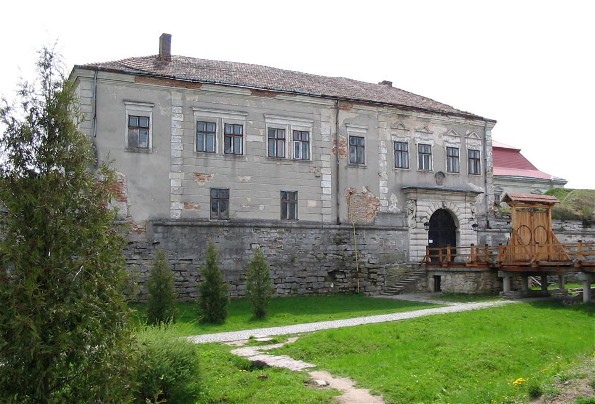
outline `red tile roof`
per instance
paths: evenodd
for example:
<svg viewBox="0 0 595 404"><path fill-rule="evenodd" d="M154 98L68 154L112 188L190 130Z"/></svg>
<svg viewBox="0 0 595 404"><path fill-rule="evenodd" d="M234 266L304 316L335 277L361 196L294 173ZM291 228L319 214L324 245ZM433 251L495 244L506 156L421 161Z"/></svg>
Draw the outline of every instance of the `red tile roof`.
<svg viewBox="0 0 595 404"><path fill-rule="evenodd" d="M386 104L449 115L461 116L477 120L495 121L457 109L445 104L384 84L374 84L341 77L329 77L258 65L223 61L217 61L172 55L171 61L164 61L155 56L129 58L116 61L78 65L74 68L109 71L129 74L168 78L193 82L216 84L322 97L338 98L344 100Z"/></svg>
<svg viewBox="0 0 595 404"><path fill-rule="evenodd" d="M492 141L493 153L494 175L499 176L509 176L524 177L551 180L559 178L546 173L538 169L528 160L522 155L519 149L498 142Z"/></svg>

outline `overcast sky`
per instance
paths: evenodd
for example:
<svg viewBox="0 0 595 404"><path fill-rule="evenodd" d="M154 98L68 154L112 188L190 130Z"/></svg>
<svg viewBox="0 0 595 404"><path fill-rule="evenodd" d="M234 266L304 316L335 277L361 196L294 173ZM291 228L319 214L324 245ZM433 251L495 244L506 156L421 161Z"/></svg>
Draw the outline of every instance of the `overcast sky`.
<svg viewBox="0 0 595 404"><path fill-rule="evenodd" d="M164 32L172 34L172 53L192 57L259 64L329 76L340 76L369 82L392 81L394 86L497 121L493 134L495 140L521 148L524 155L540 170L567 179L569 188L595 188L595 100L595 2L589 0L541 1L516 0L472 1L309 0L291 1L121 1L105 0L94 2L9 0L2 6L1 37L0 94L12 99L20 77L31 78L37 49L56 43L68 72L73 65L157 54L159 35Z"/></svg>

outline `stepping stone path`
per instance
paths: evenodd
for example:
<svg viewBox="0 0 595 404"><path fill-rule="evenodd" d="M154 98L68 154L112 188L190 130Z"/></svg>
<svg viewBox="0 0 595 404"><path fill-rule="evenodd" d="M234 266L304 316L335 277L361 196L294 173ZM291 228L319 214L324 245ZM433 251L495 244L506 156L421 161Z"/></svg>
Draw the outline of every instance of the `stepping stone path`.
<svg viewBox="0 0 595 404"><path fill-rule="evenodd" d="M310 371L309 374L312 379L312 384L319 388L323 388L327 387L337 389L343 393L337 397L339 403L347 404L364 403L369 404L384 403L382 397L372 395L367 389L356 388L353 380L346 378L336 377L325 371ZM230 353L244 357L253 362L263 363L269 366L284 368L294 371L302 371L316 367L316 365L294 359L286 355L278 356L269 354L265 351L282 347L286 344L295 342L299 337L290 337L284 343L280 343L258 346L242 347L234 349ZM230 342L229 345L241 345L247 343L247 340ZM257 338L256 341L265 342L272 338Z"/></svg>

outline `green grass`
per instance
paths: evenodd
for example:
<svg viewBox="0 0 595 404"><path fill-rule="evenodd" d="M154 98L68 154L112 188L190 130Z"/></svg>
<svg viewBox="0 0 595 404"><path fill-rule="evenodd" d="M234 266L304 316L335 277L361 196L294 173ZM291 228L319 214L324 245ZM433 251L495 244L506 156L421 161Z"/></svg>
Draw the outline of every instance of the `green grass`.
<svg viewBox="0 0 595 404"><path fill-rule="evenodd" d="M199 403L240 403L244 404L277 403L331 403L333 397L339 394L337 390L309 388L305 383L310 377L305 373L276 368L252 369L249 360L229 354L230 347L216 344L200 345L201 383L201 392L199 398Z"/></svg>
<svg viewBox="0 0 595 404"><path fill-rule="evenodd" d="M498 292L487 292L483 293L470 294L460 293L443 293L438 296L434 299L443 301L461 303L473 302L494 301L501 299Z"/></svg>
<svg viewBox="0 0 595 404"><path fill-rule="evenodd" d="M595 305L563 306L557 302L543 301L539 302L514 304L483 310L420 318L413 320L323 331L306 335L292 345L282 348L276 352L310 362L337 375L350 377L363 386L383 395L388 403L433 403L437 402L476 403L528 402L529 392L539 392L548 381L571 368L582 357L593 354L595 347ZM515 386L512 382L520 378L526 380Z"/></svg>
<svg viewBox="0 0 595 404"><path fill-rule="evenodd" d="M229 314L226 322L222 325L202 324L198 323L197 318L196 305L192 303L180 303L177 323L171 326L171 331L180 335L196 335L228 331L262 328L349 318L422 309L437 306L425 303L403 301L393 299L375 298L352 294L338 294L338 295L304 297L280 297L271 299L267 317L262 320L256 320L252 318L252 310L249 300L245 299L232 300L229 305ZM147 306L135 304L136 313L135 317L138 324L143 324Z"/></svg>

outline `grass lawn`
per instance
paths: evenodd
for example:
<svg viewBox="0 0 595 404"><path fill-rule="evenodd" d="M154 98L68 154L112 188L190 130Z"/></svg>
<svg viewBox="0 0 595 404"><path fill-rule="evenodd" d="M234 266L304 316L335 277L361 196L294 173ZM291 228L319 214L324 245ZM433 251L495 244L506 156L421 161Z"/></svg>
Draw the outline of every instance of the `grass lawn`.
<svg viewBox="0 0 595 404"><path fill-rule="evenodd" d="M529 395L537 396L548 392L548 386L554 378L571 370L574 363L595 353L595 305L564 306L554 301L537 302L513 304L490 309L427 317L411 320L324 331L305 335L294 344L282 348L276 352L317 364L319 368L337 375L350 377L363 386L383 395L388 403L433 403L437 402L476 403L529 402Z"/></svg>
<svg viewBox="0 0 595 404"><path fill-rule="evenodd" d="M473 294L463 293L445 293L437 294L435 298L437 300L460 303L473 302L491 301L502 300L498 292L486 292L484 293L477 293Z"/></svg>
<svg viewBox="0 0 595 404"><path fill-rule="evenodd" d="M281 297L272 299L269 306L269 312L265 320L253 320L250 302L246 299L235 299L231 301L228 307L229 314L226 323L221 325L200 324L197 319L196 305L192 303L180 303L179 308L179 314L177 323L170 327L170 331L179 335L196 335L219 332L272 327L312 322L324 321L407 311L428 308L438 306L431 304L380 298L375 298L352 294L336 294L338 295L303 297ZM135 304L136 313L135 317L138 324L143 324L145 316L146 306L141 304Z"/></svg>

